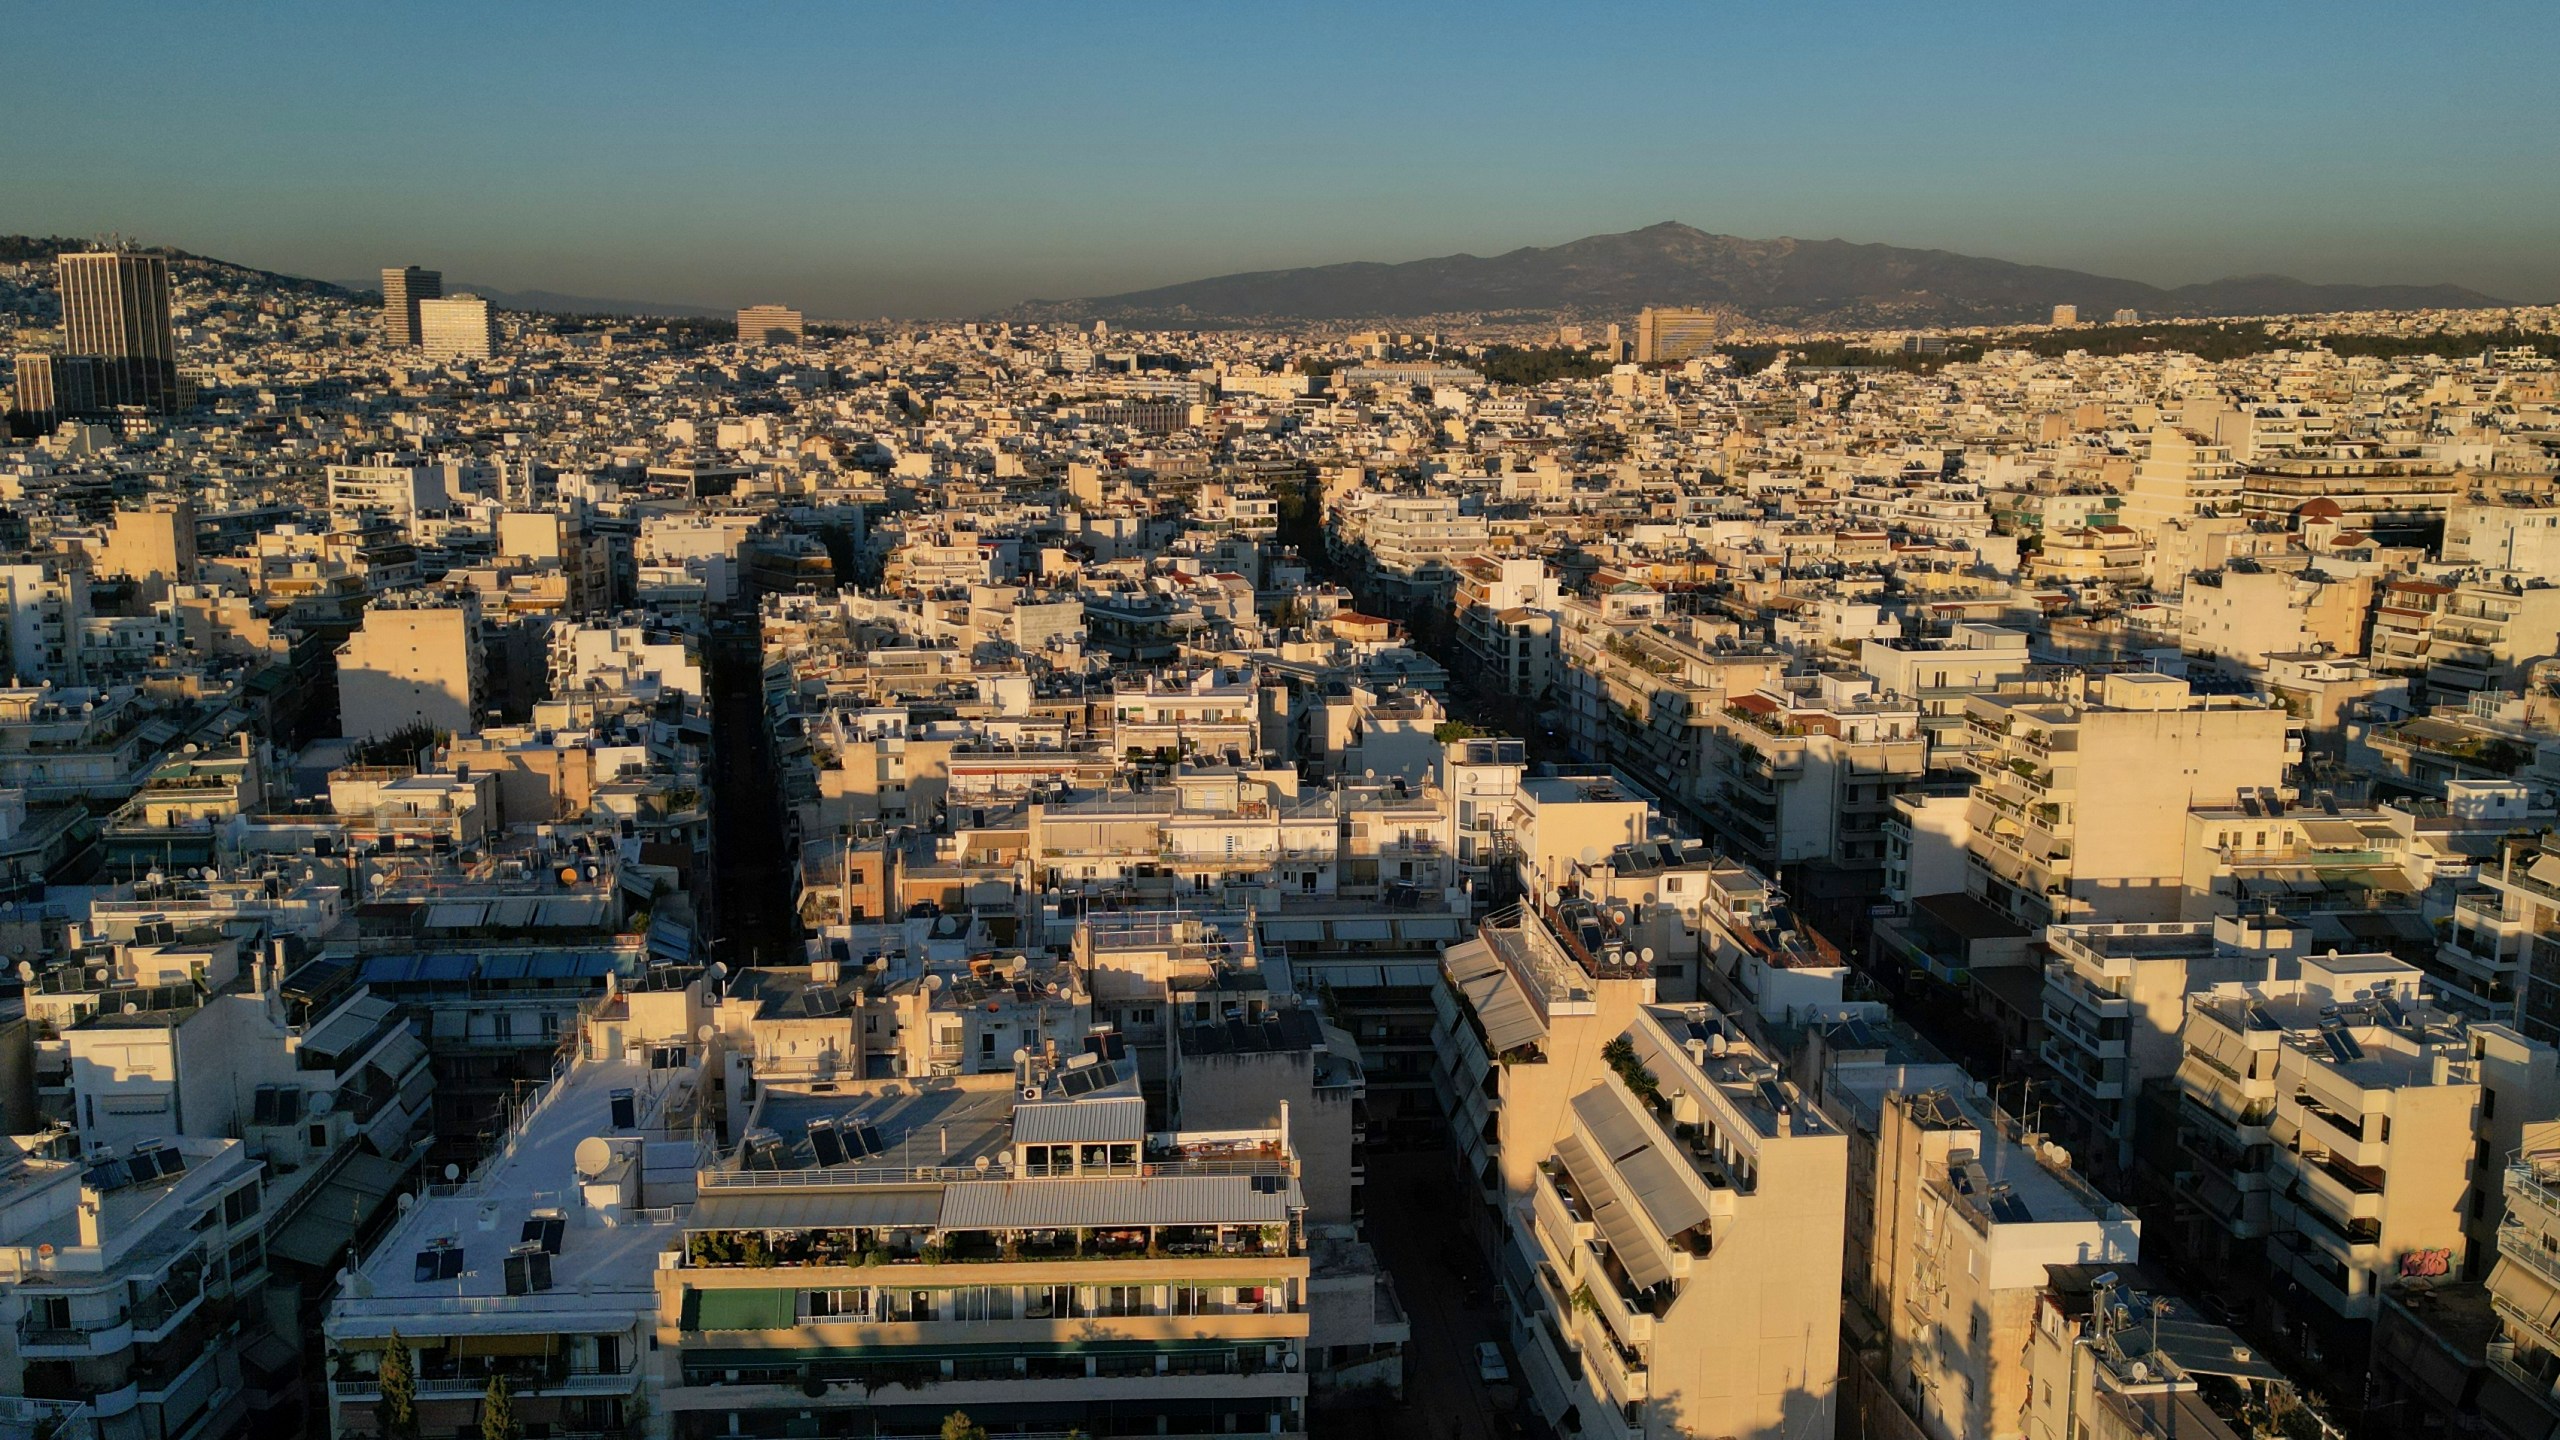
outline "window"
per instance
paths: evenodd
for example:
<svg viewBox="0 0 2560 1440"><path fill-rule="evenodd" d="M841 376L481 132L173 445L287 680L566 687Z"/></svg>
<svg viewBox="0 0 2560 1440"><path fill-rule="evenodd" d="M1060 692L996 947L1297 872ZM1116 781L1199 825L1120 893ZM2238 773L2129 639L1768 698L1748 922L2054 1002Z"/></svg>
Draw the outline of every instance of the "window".
<svg viewBox="0 0 2560 1440"><path fill-rule="evenodd" d="M980 1035L980 1052L982 1057L992 1057L996 1052L997 1037L991 1030Z"/></svg>
<svg viewBox="0 0 2560 1440"><path fill-rule="evenodd" d="M2480 1115L2483 1120L2494 1119L2498 1093L2492 1088L2484 1087L2482 1091Z"/></svg>
<svg viewBox="0 0 2560 1440"><path fill-rule="evenodd" d="M223 1198L223 1214L226 1225L236 1227L258 1214L261 1208L261 1192L258 1184L250 1183L228 1193Z"/></svg>
<svg viewBox="0 0 2560 1440"><path fill-rule="evenodd" d="M326 1123L315 1123L308 1127L308 1143L311 1149L323 1150L329 1147L329 1131Z"/></svg>

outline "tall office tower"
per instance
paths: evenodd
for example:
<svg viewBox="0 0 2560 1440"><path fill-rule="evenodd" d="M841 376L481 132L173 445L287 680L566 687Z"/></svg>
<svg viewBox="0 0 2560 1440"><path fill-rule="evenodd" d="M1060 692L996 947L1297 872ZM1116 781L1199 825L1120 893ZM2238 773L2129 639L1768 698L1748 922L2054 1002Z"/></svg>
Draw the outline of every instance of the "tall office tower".
<svg viewBox="0 0 2560 1440"><path fill-rule="evenodd" d="M65 355L46 352L24 352L15 357L13 409L47 430L62 419L93 414L99 409L99 362L91 357Z"/></svg>
<svg viewBox="0 0 2560 1440"><path fill-rule="evenodd" d="M57 281L61 299L66 354L99 358L100 402L106 406L134 405L163 413L177 408L179 392L167 266L162 257L121 252L65 253L57 257Z"/></svg>
<svg viewBox="0 0 2560 1440"><path fill-rule="evenodd" d="M777 305L760 305L738 310L737 315L738 342L744 344L797 343L805 337L804 317L800 311Z"/></svg>
<svg viewBox="0 0 2560 1440"><path fill-rule="evenodd" d="M408 266L400 268L385 268L381 273L384 308L385 344L397 347L416 347L421 343L419 303L442 297L441 272Z"/></svg>
<svg viewBox="0 0 2560 1440"><path fill-rule="evenodd" d="M419 316L419 344L431 359L489 359L494 353L497 341L495 311L486 300L462 294L456 297L420 300L416 306Z"/></svg>
<svg viewBox="0 0 2560 1440"><path fill-rule="evenodd" d="M1635 358L1639 363L1684 360L1708 352L1720 336L1721 318L1713 312L1690 309L1669 309L1649 307L1639 312Z"/></svg>
<svg viewBox="0 0 2560 1440"><path fill-rule="evenodd" d="M2071 304L2058 304L2052 307L2050 324L2054 327L2063 327L2076 326L2079 322L2078 306Z"/></svg>

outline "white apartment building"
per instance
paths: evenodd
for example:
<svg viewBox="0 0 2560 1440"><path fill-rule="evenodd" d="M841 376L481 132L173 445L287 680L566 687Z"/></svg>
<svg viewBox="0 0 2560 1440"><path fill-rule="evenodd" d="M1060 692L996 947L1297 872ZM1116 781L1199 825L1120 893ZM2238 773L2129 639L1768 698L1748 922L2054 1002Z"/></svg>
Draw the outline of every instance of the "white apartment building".
<svg viewBox="0 0 2560 1440"><path fill-rule="evenodd" d="M492 359L498 345L498 331L494 307L486 300L466 294L418 301L420 347L429 359L440 361Z"/></svg>
<svg viewBox="0 0 2560 1440"><path fill-rule="evenodd" d="M480 609L477 597L468 591L434 592L416 591L378 598L366 611L362 628L341 647L338 658L341 734L354 739L379 738L416 725L455 735L470 734L481 722L486 687L479 639Z"/></svg>

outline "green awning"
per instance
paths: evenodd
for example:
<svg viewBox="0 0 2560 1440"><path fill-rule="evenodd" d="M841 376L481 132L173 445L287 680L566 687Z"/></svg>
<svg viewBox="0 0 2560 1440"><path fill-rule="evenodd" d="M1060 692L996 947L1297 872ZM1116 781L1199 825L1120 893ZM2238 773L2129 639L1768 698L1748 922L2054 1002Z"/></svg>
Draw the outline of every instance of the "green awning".
<svg viewBox="0 0 2560 1440"><path fill-rule="evenodd" d="M792 1290L719 1289L703 1291L688 1291L682 1327L687 1330L765 1330L793 1328L797 1322L797 1292Z"/></svg>

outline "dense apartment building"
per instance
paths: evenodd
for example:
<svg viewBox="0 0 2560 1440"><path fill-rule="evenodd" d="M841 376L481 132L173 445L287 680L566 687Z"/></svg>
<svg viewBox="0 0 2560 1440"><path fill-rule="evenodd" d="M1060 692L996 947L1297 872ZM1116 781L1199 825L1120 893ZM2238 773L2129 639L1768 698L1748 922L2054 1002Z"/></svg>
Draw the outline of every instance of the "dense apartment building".
<svg viewBox="0 0 2560 1440"><path fill-rule="evenodd" d="M797 343L805 336L805 322L801 311L778 305L758 305L738 310L736 317L738 343L745 345L764 345L782 343Z"/></svg>

